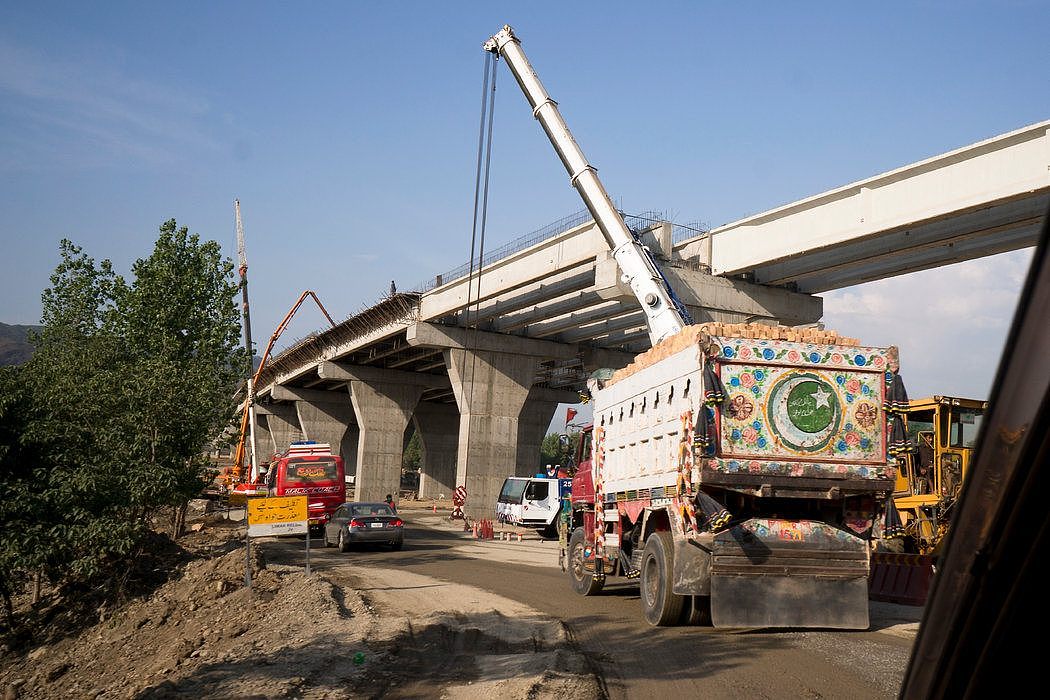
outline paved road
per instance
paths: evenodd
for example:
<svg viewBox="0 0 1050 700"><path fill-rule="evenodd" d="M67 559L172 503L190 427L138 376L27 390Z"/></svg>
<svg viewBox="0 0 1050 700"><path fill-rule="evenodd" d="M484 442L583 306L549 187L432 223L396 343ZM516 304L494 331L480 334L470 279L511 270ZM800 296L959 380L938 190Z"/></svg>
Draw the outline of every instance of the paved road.
<svg viewBox="0 0 1050 700"><path fill-rule="evenodd" d="M410 530L402 552L363 548L343 555L334 549L313 548L311 554L315 572L353 566L358 574L368 575L364 567L396 567L443 580L472 585L521 602L563 621L603 679L610 698L673 697L753 698L893 698L898 694L920 613L917 609L873 603L870 632L717 630L707 627L652 628L642 620L636 587L607 588L605 594L587 599L572 592L556 563L556 542L474 542L430 512L403 511ZM286 540L266 545L268 556L302 562L302 541Z"/></svg>

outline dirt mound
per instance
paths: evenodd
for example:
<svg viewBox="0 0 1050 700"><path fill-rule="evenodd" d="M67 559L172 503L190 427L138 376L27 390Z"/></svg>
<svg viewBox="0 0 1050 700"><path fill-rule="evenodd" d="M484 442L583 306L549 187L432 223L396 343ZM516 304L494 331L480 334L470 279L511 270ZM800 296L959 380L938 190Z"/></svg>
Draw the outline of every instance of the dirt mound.
<svg viewBox="0 0 1050 700"><path fill-rule="evenodd" d="M206 527L188 540L205 556L184 565L180 573L149 596L110 612L106 619L78 634L37 648L22 657L9 654L0 661L0 685L7 698L233 698L476 697L478 692L500 698L573 696L597 697L597 685L565 638L559 625L548 619L500 619L492 610L414 615L411 599L386 596L381 606L361 596L353 575L332 581L317 576L307 577L300 567L264 563L258 555L252 562L252 588L244 587L245 553L237 528Z"/></svg>

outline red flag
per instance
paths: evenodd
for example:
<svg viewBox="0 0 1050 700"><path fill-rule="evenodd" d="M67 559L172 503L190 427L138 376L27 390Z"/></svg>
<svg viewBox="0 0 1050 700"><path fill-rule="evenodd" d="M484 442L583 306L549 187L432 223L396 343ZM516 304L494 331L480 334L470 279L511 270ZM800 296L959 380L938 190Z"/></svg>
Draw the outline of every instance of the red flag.
<svg viewBox="0 0 1050 700"><path fill-rule="evenodd" d="M577 415L577 411L570 407L567 410L565 423L567 424Z"/></svg>

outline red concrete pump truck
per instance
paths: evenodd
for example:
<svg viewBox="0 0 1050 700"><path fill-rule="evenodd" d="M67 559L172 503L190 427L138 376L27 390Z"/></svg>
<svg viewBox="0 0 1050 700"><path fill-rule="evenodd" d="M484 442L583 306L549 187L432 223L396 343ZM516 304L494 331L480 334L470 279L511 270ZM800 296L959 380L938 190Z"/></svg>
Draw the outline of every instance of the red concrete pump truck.
<svg viewBox="0 0 1050 700"><path fill-rule="evenodd" d="M596 372L588 383L594 410L594 427L585 433L574 483L568 572L571 585L584 596L598 593L607 582L639 582L644 617L654 626L710 620L717 627L819 627L861 629L869 626L867 585L871 539L878 534L880 516L894 485L895 469L887 459L886 395L898 365L895 350L865 347L829 332L762 326L694 325L652 258L624 222L526 58L513 29L506 25L483 48L505 59L604 237L647 318L653 347L624 370Z"/></svg>

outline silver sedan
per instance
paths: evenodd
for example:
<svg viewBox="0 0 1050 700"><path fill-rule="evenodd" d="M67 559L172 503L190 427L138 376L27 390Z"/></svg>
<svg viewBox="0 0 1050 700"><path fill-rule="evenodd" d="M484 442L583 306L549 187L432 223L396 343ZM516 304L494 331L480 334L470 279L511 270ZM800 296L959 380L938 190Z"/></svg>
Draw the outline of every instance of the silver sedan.
<svg viewBox="0 0 1050 700"><path fill-rule="evenodd" d="M362 543L387 544L394 550L402 549L404 541L404 522L388 503L345 503L334 511L324 526L323 543L325 547L336 545L343 552L347 552L353 544Z"/></svg>

